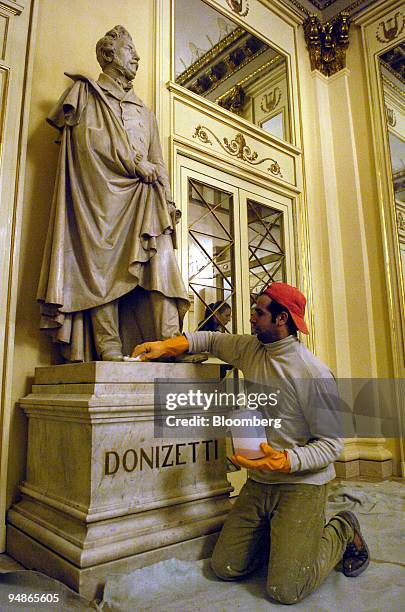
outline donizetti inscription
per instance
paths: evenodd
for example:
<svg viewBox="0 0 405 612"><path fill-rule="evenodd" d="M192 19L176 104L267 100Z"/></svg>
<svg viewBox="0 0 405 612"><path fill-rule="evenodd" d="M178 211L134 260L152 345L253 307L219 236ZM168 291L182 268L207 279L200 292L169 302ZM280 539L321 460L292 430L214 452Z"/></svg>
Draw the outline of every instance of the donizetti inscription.
<svg viewBox="0 0 405 612"><path fill-rule="evenodd" d="M123 470L128 473L132 472L136 470L168 468L191 463L196 463L198 455L205 462L218 459L218 440L215 439L154 446L147 449L141 447L136 449L132 448L127 449L122 453L115 450L110 450L105 452L104 475L108 476L116 474L119 470Z"/></svg>

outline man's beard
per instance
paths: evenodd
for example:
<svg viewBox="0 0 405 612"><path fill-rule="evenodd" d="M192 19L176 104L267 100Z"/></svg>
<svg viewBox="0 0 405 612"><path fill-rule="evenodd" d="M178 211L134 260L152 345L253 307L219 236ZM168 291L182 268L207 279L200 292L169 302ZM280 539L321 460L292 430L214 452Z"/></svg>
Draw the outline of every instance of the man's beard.
<svg viewBox="0 0 405 612"><path fill-rule="evenodd" d="M131 89L133 85L132 82L134 79L136 75L133 71L128 69L124 64L123 62L117 59L116 59L114 63L116 68L120 73L126 80L128 83L125 89Z"/></svg>
<svg viewBox="0 0 405 612"><path fill-rule="evenodd" d="M258 340L263 343L266 344L271 342L272 340L272 336L270 332L263 331L259 332L255 332L255 334Z"/></svg>

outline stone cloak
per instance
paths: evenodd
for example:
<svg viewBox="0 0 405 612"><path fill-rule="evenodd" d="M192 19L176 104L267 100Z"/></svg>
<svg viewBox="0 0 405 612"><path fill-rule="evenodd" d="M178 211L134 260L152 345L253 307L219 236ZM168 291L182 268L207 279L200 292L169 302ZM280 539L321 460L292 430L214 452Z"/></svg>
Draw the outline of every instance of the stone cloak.
<svg viewBox="0 0 405 612"><path fill-rule="evenodd" d="M136 165L141 156L130 143L123 126L111 107L101 87L93 80L78 75L73 86L64 93L47 120L61 132L61 145L54 193L37 297L41 304L41 328L49 331L56 342L62 343L64 356L73 361L87 361L91 356L88 309L110 302L128 293L138 286L148 291L157 291L168 297L176 299L181 323L189 307L188 297L174 253L172 239L176 209L167 200L164 185L159 183L147 184L140 181L136 173ZM155 117L152 118L150 138L155 150L161 151Z"/></svg>

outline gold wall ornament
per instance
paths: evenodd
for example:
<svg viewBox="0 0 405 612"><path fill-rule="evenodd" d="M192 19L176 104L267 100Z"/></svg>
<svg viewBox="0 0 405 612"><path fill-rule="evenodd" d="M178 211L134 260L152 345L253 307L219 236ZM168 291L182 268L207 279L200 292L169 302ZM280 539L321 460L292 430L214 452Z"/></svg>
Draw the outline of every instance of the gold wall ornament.
<svg viewBox="0 0 405 612"><path fill-rule="evenodd" d="M269 49L268 45L262 40L238 27L223 40L209 50L186 70L175 78L177 83L200 95L205 96L216 88L224 81L232 76Z"/></svg>
<svg viewBox="0 0 405 612"><path fill-rule="evenodd" d="M227 3L229 7L230 7L232 11L241 17L245 17L249 12L249 5L248 0L235 0L227 0Z"/></svg>
<svg viewBox="0 0 405 612"><path fill-rule="evenodd" d="M394 110L385 105L386 116L388 125L392 127L395 127L397 122L396 116Z"/></svg>
<svg viewBox="0 0 405 612"><path fill-rule="evenodd" d="M303 24L306 43L309 51L311 64L311 70L318 70L326 76L331 76L345 67L346 63L346 52L349 45L349 35L350 21L348 12L342 12L329 21L321 24L319 17L314 14L310 15Z"/></svg>
<svg viewBox="0 0 405 612"><path fill-rule="evenodd" d="M263 112L268 113L272 112L276 108L279 103L281 99L281 91L279 87L275 87L274 89L267 93L263 95L261 102L261 108Z"/></svg>
<svg viewBox="0 0 405 612"><path fill-rule="evenodd" d="M193 138L197 138L202 142L206 144L213 144L209 137L208 133L212 136L225 152L252 165L259 165L266 161L270 161L272 162L267 169L271 174L282 177L281 169L279 163L274 159L269 157L258 159L258 154L256 151L252 151L251 147L247 144L245 136L242 133L238 132L234 138L230 140L225 137L221 141L212 130L199 124L195 129L193 136Z"/></svg>
<svg viewBox="0 0 405 612"><path fill-rule="evenodd" d="M218 104L224 108L234 113L239 114L242 112L247 100L246 94L242 86L238 85L233 87L227 95L219 100Z"/></svg>
<svg viewBox="0 0 405 612"><path fill-rule="evenodd" d="M185 70L181 74L176 77L176 82L183 86L188 80L193 78L197 73L205 67L211 65L212 61L221 54L224 50L238 42L244 36L245 32L242 27L238 27L217 43L210 49L203 54L198 60L193 63Z"/></svg>
<svg viewBox="0 0 405 612"><path fill-rule="evenodd" d="M385 21L380 22L377 29L376 34L376 39L381 43L387 43L392 41L400 35L403 31L405 27L405 16L400 10L394 16L389 18Z"/></svg>
<svg viewBox="0 0 405 612"><path fill-rule="evenodd" d="M399 231L405 232L405 215L401 211L397 211L397 222Z"/></svg>
<svg viewBox="0 0 405 612"><path fill-rule="evenodd" d="M209 138L205 127L198 125L195 130L195 133L193 134L193 138L198 138L205 144L213 144L211 140ZM217 140L218 140L219 144L221 144L218 138L214 135Z"/></svg>

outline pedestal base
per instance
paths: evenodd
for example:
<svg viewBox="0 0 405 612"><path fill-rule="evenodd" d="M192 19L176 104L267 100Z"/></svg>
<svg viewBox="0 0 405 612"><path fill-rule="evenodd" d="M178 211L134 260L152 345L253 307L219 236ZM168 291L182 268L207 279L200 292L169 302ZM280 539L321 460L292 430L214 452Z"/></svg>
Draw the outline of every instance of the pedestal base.
<svg viewBox="0 0 405 612"><path fill-rule="evenodd" d="M229 496L231 488L226 479L225 439L155 438L154 381L158 379L200 381L218 379L219 366L204 364L123 363L96 362L38 368L32 393L20 402L29 419L27 479L21 486L22 499L8 511L7 552L28 568L36 569L60 580L90 599L98 593L106 576L114 572L127 572L173 556L183 559L196 559L208 556L230 507Z"/></svg>
<svg viewBox="0 0 405 612"><path fill-rule="evenodd" d="M210 557L216 541L218 537L218 533L203 536L121 559L82 569L76 566L18 529L8 524L7 531L7 545L8 553L14 558L24 564L25 568L42 572L62 582L76 591L88 600L101 599L105 582L108 577L113 574L126 574L143 567L171 558L187 561L196 560Z"/></svg>

